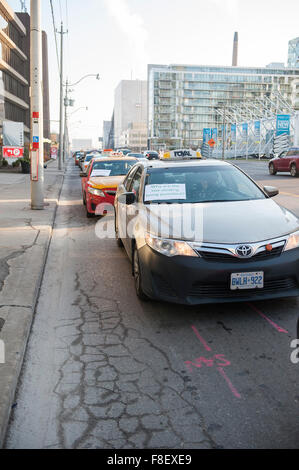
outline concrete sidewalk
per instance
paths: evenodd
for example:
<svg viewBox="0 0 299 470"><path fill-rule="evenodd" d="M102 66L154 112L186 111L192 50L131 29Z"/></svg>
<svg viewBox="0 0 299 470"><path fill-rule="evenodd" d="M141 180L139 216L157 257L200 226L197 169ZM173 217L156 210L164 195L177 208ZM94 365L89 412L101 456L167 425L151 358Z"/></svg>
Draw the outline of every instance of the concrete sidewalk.
<svg viewBox="0 0 299 470"><path fill-rule="evenodd" d="M0 173L0 186L1 190L0 199L0 342L5 345L5 363L2 365L0 355L0 448L2 445L13 402L37 300L45 264L57 207L64 176L64 171L59 171L57 161L52 161L44 171L45 179L45 209L41 211L32 211L30 207L30 175L7 173Z"/></svg>

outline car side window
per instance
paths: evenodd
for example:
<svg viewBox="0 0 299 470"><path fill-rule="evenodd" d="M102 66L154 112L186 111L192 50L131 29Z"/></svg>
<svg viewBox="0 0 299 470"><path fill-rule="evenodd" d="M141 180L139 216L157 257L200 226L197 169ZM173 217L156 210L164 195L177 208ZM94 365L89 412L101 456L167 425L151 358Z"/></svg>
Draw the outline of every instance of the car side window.
<svg viewBox="0 0 299 470"><path fill-rule="evenodd" d="M129 192L133 192L138 198L140 188L142 173L142 169L143 168L139 167L136 172L132 180L129 190Z"/></svg>
<svg viewBox="0 0 299 470"><path fill-rule="evenodd" d="M132 179L136 171L136 168L133 168L128 174L124 181L124 183L123 183L126 190L127 191L129 191L129 188L132 181Z"/></svg>

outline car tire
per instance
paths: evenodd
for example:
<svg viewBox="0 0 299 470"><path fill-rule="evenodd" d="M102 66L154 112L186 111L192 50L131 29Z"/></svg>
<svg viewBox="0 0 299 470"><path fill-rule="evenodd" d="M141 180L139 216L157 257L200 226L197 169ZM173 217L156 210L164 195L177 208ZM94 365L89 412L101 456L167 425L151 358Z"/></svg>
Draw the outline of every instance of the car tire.
<svg viewBox="0 0 299 470"><path fill-rule="evenodd" d="M133 274L135 283L135 287L136 293L139 299L144 301L148 300L148 298L143 291L142 286L142 282L139 259L138 252L136 246L133 252Z"/></svg>
<svg viewBox="0 0 299 470"><path fill-rule="evenodd" d="M87 206L86 207L86 217L88 218L92 218L96 215L95 214L88 211Z"/></svg>
<svg viewBox="0 0 299 470"><path fill-rule="evenodd" d="M277 171L276 171L274 166L273 163L270 163L269 166L269 174L272 175L276 175L277 173Z"/></svg>
<svg viewBox="0 0 299 470"><path fill-rule="evenodd" d="M117 246L121 248L124 246L122 240L119 238L118 233L118 228L115 222L115 235ZM115 216L116 218L116 215Z"/></svg>
<svg viewBox="0 0 299 470"><path fill-rule="evenodd" d="M84 191L83 196L83 203L86 207L86 196Z"/></svg>
<svg viewBox="0 0 299 470"><path fill-rule="evenodd" d="M292 177L296 177L298 176L298 172L295 164L292 164L290 168L290 173Z"/></svg>

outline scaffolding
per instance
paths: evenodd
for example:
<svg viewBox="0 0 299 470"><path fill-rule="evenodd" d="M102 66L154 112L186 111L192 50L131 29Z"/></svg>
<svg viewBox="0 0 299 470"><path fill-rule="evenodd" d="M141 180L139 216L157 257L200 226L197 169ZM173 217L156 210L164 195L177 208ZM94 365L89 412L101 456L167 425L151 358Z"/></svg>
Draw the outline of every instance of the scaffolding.
<svg viewBox="0 0 299 470"><path fill-rule="evenodd" d="M221 158L225 159L234 158L270 158L275 155L273 149L276 136L276 131L277 115L284 115L286 114L290 116L290 127L289 146L295 145L296 124L298 120L298 114L283 97L280 92L273 92L270 97L266 95L262 98L257 98L254 100L245 100L232 106L223 105L223 107L214 108L218 117L217 140L215 147L209 151L209 158Z"/></svg>

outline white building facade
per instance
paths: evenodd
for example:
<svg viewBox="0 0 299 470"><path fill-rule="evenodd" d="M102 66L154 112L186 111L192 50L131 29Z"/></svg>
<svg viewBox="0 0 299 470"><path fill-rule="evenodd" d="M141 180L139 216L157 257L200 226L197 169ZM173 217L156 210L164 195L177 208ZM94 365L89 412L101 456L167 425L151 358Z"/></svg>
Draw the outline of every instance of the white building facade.
<svg viewBox="0 0 299 470"><path fill-rule="evenodd" d="M128 131L131 125L146 125L147 119L147 81L137 80L124 80L120 82L115 91L114 116L114 140L116 148L122 146L123 137L123 133Z"/></svg>
<svg viewBox="0 0 299 470"><path fill-rule="evenodd" d="M275 100L275 93L279 92L283 98L295 109L298 105L298 99L299 69L284 68L280 67L276 69L268 67L260 68L247 67L175 65L148 65L148 135L150 148L157 150L165 146L170 149L177 148L201 147L203 140L203 128L221 128L221 117L217 111L250 100L262 99L266 97Z"/></svg>

